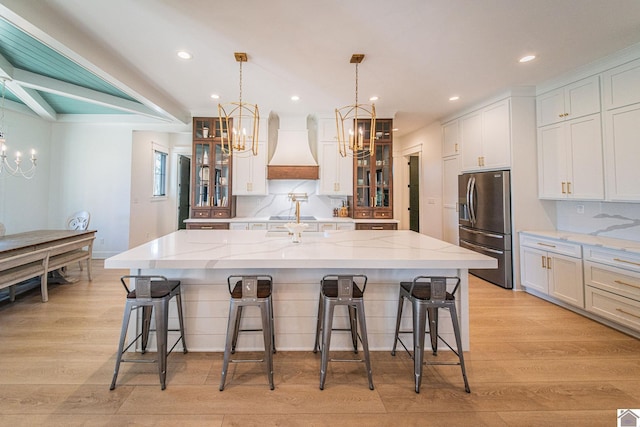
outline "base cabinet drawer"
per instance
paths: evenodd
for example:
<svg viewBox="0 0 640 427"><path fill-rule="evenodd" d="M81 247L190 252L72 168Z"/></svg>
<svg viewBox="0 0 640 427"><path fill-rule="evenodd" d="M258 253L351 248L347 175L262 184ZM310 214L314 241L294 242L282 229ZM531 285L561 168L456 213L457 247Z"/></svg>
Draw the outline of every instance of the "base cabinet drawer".
<svg viewBox="0 0 640 427"><path fill-rule="evenodd" d="M229 223L226 223L217 222L213 223L187 223L187 229L213 230L225 230L229 229Z"/></svg>
<svg viewBox="0 0 640 427"><path fill-rule="evenodd" d="M393 222L394 223L356 223L356 230L397 230L397 223Z"/></svg>
<svg viewBox="0 0 640 427"><path fill-rule="evenodd" d="M635 272L588 261L584 261L584 272L585 284L589 286L620 295L620 296L630 298L640 302L640 273Z"/></svg>
<svg viewBox="0 0 640 427"><path fill-rule="evenodd" d="M625 326L636 331L640 331L640 302L627 298L590 286L586 286L585 295L586 310L607 319Z"/></svg>

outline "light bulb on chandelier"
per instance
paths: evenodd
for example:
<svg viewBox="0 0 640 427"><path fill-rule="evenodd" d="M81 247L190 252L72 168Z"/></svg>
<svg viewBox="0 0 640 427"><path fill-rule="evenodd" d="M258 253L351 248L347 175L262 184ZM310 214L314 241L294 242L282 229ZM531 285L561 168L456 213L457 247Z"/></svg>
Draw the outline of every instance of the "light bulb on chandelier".
<svg viewBox="0 0 640 427"><path fill-rule="evenodd" d="M30 158L31 164L29 168L25 170L22 165L23 160L21 152L17 151L14 159L10 162L7 155L5 124L5 97L6 79L3 79L2 90L2 102L0 108L0 175L6 173L15 176L20 176L30 180L35 174L37 164L36 151L32 149Z"/></svg>

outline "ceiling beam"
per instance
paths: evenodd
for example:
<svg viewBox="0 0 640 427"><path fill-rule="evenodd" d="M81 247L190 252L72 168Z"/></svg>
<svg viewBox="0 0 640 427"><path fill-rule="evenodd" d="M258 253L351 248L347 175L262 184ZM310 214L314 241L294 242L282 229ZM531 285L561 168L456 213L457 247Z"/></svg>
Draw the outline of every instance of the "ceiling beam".
<svg viewBox="0 0 640 427"><path fill-rule="evenodd" d="M2 0L0 7L0 15L19 28L64 56L75 62L117 88L148 107L147 113L152 110L163 115L162 119L187 124L191 122L191 114L185 107L180 105L168 94L163 92L157 88L143 75L120 57L103 49L96 49L97 43L66 18L60 15L45 2L32 2L21 0ZM158 118L158 114L151 117Z"/></svg>
<svg viewBox="0 0 640 427"><path fill-rule="evenodd" d="M45 120L54 121L57 119L57 113L42 97L36 90L21 86L17 81L13 80L7 82L7 86L15 96L19 98L23 103L39 116Z"/></svg>
<svg viewBox="0 0 640 427"><path fill-rule="evenodd" d="M169 120L165 115L150 109L143 104L114 96L69 83L16 68L14 72L13 82L25 87L66 97L130 113L138 114L163 120Z"/></svg>

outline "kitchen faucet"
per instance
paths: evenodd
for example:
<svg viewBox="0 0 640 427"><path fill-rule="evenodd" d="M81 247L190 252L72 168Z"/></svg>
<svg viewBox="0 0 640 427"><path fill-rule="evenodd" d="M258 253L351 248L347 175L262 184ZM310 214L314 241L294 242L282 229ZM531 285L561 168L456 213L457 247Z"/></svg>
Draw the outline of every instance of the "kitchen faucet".
<svg viewBox="0 0 640 427"><path fill-rule="evenodd" d="M300 223L300 201L307 201L308 197L307 193L289 193L288 196L289 200L296 203L295 207L296 223Z"/></svg>

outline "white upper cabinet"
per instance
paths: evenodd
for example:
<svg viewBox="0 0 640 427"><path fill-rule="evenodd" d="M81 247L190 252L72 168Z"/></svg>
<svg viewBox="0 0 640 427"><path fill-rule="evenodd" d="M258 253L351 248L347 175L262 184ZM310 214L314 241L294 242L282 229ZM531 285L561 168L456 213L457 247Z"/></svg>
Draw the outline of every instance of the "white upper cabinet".
<svg viewBox="0 0 640 427"><path fill-rule="evenodd" d="M600 113L565 122L538 128L538 167L539 197L545 199L561 199L600 200L604 199L603 162Z"/></svg>
<svg viewBox="0 0 640 427"><path fill-rule="evenodd" d="M614 201L640 201L640 103L621 108L605 111L605 148L607 163L607 200Z"/></svg>
<svg viewBox="0 0 640 427"><path fill-rule="evenodd" d="M460 135L462 159L461 167L463 172L469 171L503 169L510 167L511 146L510 113L510 99L504 99L460 118Z"/></svg>
<svg viewBox="0 0 640 427"><path fill-rule="evenodd" d="M607 200L614 201L626 201L635 202L640 201L640 168L638 164L640 157L640 58L607 71L603 74L604 84L604 94L603 105L606 110L604 117L605 134L604 143L606 159L607 195Z"/></svg>
<svg viewBox="0 0 640 427"><path fill-rule="evenodd" d="M333 195L338 196L353 195L352 181L353 177L353 160L352 156L342 157L339 153L337 141L321 141L319 144L319 171L318 194L323 195Z"/></svg>
<svg viewBox="0 0 640 427"><path fill-rule="evenodd" d="M233 195L267 195L267 189L266 168L267 148L265 143L261 142L258 145L258 155L253 157L251 149L243 152L233 152Z"/></svg>
<svg viewBox="0 0 640 427"><path fill-rule="evenodd" d="M459 140L459 122L457 119L442 125L443 139L442 156L446 157L459 154L460 143Z"/></svg>
<svg viewBox="0 0 640 427"><path fill-rule="evenodd" d="M640 58L628 63L607 71L603 75L604 92L603 95L603 107L608 110L633 104L640 103Z"/></svg>
<svg viewBox="0 0 640 427"><path fill-rule="evenodd" d="M537 123L538 127L569 120L600 112L600 92L599 75L589 77L552 91L539 95L536 100L537 108Z"/></svg>

